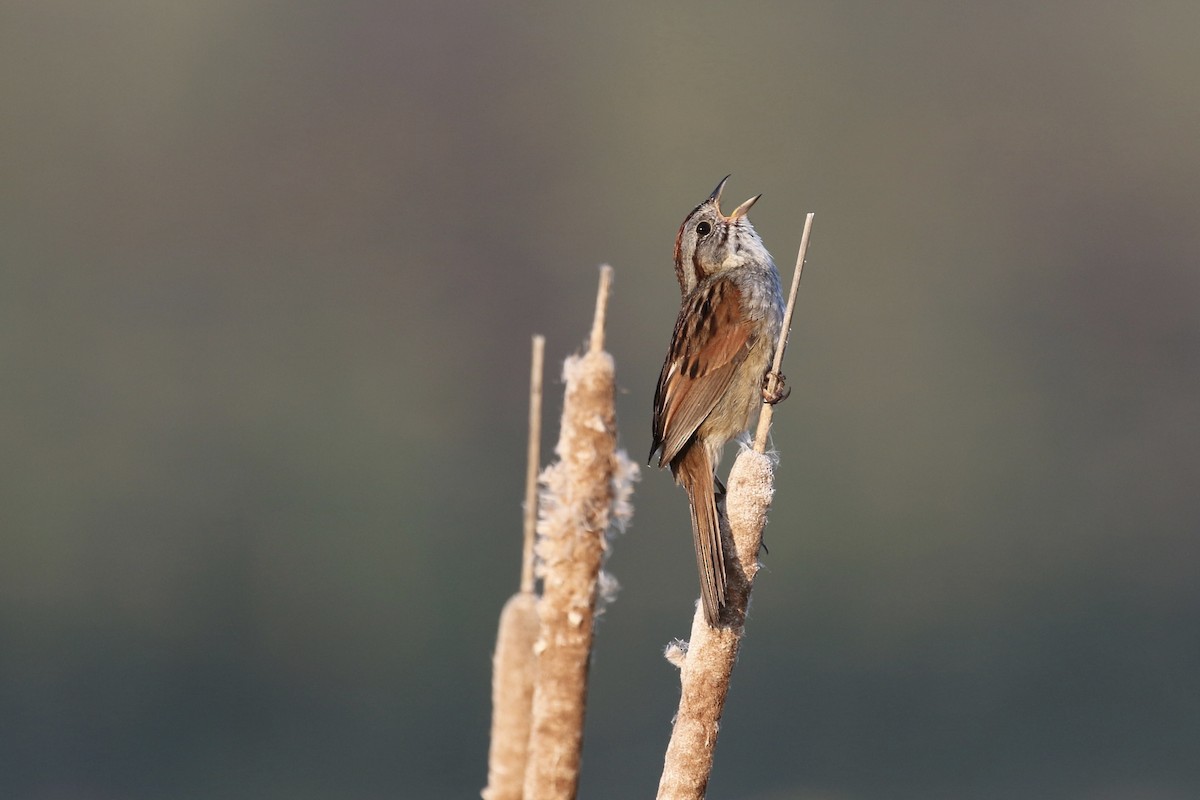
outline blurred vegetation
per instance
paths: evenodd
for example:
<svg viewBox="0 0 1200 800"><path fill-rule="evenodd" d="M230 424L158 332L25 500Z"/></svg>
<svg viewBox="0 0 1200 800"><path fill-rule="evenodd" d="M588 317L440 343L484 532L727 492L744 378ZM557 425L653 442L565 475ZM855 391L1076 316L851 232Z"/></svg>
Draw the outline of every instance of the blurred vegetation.
<svg viewBox="0 0 1200 800"><path fill-rule="evenodd" d="M528 334L547 334L549 376L586 335L598 262L617 267L608 346L617 360L623 447L648 450L650 398L678 300L669 258L678 221L729 171L731 198L764 193L753 219L782 265L791 264L805 210L818 214L786 370L794 393L775 418L782 465L766 560L717 758L711 795L761 798L1188 798L1200 795L1200 423L1200 156L1199 9L1192 4L709 3L496 6L483 3L84 3L8 3L0 16L0 696L0 795L15 798L471 797L485 783L490 651L499 607L517 586ZM684 496L656 471L639 485L634 522L609 564L625 588L598 629L582 797L642 796L656 784L678 685L659 648L686 631L696 587Z"/></svg>

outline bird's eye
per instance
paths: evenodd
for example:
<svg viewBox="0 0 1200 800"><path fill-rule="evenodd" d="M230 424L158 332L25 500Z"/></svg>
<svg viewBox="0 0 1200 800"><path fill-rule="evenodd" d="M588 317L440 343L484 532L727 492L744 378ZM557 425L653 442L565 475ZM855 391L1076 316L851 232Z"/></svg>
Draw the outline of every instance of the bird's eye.
<svg viewBox="0 0 1200 800"><path fill-rule="evenodd" d="M702 237L708 235L711 231L711 225L706 221L702 221L697 225L696 230L698 236Z"/></svg>

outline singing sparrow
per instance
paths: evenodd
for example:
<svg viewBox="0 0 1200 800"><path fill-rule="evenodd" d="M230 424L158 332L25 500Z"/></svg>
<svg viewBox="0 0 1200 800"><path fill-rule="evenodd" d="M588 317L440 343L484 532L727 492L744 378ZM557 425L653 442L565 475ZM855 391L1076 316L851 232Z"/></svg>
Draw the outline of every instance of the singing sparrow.
<svg viewBox="0 0 1200 800"><path fill-rule="evenodd" d="M675 240L674 265L683 300L654 397L651 458L660 451L659 468L669 464L676 482L682 485L688 495L704 611L709 625L717 626L726 603L726 570L717 498L725 492L715 473L725 443L747 430L751 418L761 402L777 402L785 396L780 378L768 391L765 380L778 339L785 307L776 265L746 215L761 195L748 199L725 217L718 204L727 175L708 198L686 217Z"/></svg>

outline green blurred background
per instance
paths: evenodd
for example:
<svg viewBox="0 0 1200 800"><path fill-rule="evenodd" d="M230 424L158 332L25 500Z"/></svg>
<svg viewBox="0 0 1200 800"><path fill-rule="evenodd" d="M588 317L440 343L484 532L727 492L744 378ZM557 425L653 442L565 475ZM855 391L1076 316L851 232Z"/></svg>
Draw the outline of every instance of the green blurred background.
<svg viewBox="0 0 1200 800"><path fill-rule="evenodd" d="M782 462L765 563L722 731L710 795L758 800L893 798L1191 798L1200 796L1200 69L1196 3L627 3L143 2L6 3L0 25L0 797L33 799L474 797L485 781L491 651L498 609L517 585L529 334L548 336L547 452L557 434L558 365L587 335L599 262L616 266L609 347L618 362L620 438L636 459L648 451L650 395L678 303L670 253L679 221L728 172L731 202L764 192L752 218L788 273L805 211L818 214L786 368L794 393L775 418ZM608 563L624 588L598 629L581 796L649 797L655 788L679 685L660 648L687 631L697 588L684 497L663 472L645 470L632 523Z"/></svg>

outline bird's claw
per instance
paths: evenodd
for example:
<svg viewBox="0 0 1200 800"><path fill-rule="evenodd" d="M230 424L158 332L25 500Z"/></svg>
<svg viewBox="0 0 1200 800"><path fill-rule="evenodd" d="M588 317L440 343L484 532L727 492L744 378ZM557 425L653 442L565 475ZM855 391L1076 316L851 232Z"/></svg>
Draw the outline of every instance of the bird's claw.
<svg viewBox="0 0 1200 800"><path fill-rule="evenodd" d="M764 377L762 391L764 402L770 405L774 405L785 399L790 395L791 389L785 385L785 377L782 373L774 372L767 372Z"/></svg>

